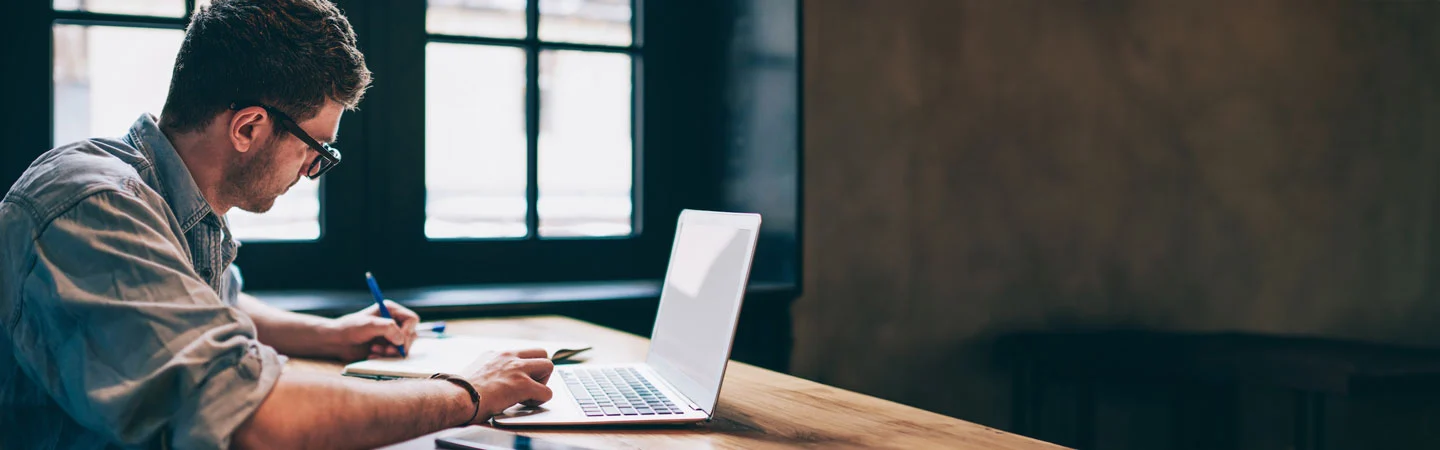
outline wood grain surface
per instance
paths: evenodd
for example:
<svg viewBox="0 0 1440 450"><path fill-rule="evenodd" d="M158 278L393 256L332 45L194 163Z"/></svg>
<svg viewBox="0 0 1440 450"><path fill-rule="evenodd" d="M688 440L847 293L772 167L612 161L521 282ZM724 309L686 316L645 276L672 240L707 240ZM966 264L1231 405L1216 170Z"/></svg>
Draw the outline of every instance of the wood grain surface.
<svg viewBox="0 0 1440 450"><path fill-rule="evenodd" d="M728 368L715 419L706 424L662 427L531 429L513 430L521 433L590 448L721 448L748 449L800 447L851 448L1051 449L1058 446L919 409L732 361ZM454 334L586 341L595 347L578 360L595 363L617 363L643 361L648 347L648 339L572 319L553 316L449 321L447 331ZM339 363L292 359L286 368L339 375L341 367ZM454 429L425 436L391 447L398 449L433 449L434 437L460 432Z"/></svg>

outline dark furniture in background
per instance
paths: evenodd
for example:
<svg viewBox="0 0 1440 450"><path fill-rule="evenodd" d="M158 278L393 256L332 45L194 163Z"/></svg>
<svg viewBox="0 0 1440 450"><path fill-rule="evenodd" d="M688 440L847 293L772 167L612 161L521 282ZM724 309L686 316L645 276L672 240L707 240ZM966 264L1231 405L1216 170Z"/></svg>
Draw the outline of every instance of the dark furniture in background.
<svg viewBox="0 0 1440 450"><path fill-rule="evenodd" d="M1242 415L1241 386L1291 392L1290 447L1300 450L1334 448L1391 448L1375 442L1377 430L1353 425L1366 419L1345 407L1350 401L1372 395L1428 396L1440 393L1440 350L1325 339L1241 334L1194 334L1136 331L1023 333L999 339L996 353L1013 368L1014 432L1083 449L1108 448L1097 431L1097 387L1107 384L1162 386L1176 393L1172 403L1173 427L1169 442L1173 448L1218 449L1239 447L1238 418ZM1048 395L1059 387L1067 393L1059 403ZM1434 448L1439 442L1418 443L1413 439L1406 444ZM1261 426L1285 430L1285 423L1266 423Z"/></svg>

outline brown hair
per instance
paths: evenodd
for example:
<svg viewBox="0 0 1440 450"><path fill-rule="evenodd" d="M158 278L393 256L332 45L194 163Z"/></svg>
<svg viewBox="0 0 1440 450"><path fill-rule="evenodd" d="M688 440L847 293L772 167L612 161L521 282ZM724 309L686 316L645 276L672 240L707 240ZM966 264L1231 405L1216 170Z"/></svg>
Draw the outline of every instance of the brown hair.
<svg viewBox="0 0 1440 450"><path fill-rule="evenodd" d="M354 110L371 81L371 75L356 45L356 37L348 21L338 8L328 0L219 0L193 16L176 59L171 84L162 113L161 127L178 132L195 131L207 126L216 115L228 109L232 102L263 102L286 113L299 122L314 117L329 99Z"/></svg>

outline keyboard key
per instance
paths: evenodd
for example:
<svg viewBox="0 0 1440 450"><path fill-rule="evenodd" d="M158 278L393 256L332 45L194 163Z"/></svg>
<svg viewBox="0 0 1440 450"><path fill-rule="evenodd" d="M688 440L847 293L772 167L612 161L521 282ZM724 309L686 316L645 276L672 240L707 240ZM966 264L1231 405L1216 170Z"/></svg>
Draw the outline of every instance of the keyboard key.
<svg viewBox="0 0 1440 450"><path fill-rule="evenodd" d="M665 415L683 414L683 412L658 391L639 371L633 368L619 368L587 369L577 368L561 371L562 377L587 416L608 415L606 416Z"/></svg>

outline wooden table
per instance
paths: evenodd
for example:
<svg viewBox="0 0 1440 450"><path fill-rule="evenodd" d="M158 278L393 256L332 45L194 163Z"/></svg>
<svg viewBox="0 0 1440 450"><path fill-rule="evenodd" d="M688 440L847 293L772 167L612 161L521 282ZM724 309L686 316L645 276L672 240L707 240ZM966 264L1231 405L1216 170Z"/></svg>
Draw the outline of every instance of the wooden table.
<svg viewBox="0 0 1440 450"><path fill-rule="evenodd" d="M589 448L723 448L746 449L802 447L841 448L865 447L983 449L1056 449L1055 445L884 400L732 361L727 371L715 419L707 424L650 428L510 429L516 432ZM647 339L569 318L554 316L450 321L446 331L455 334L584 341L595 347L578 358L593 363L643 362L649 344ZM293 359L286 369L340 374L341 364ZM398 444L393 449L432 449L435 437L455 433L463 429L451 429Z"/></svg>

